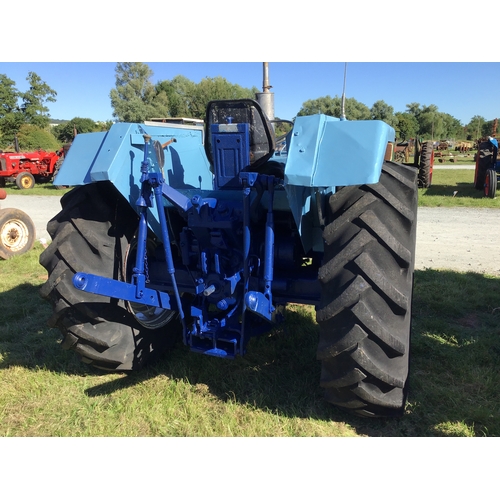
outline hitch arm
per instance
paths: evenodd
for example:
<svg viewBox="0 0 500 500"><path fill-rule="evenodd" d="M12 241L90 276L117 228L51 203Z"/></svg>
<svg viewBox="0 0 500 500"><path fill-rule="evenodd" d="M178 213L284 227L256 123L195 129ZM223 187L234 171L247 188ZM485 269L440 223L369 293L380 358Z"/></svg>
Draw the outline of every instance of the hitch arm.
<svg viewBox="0 0 500 500"><path fill-rule="evenodd" d="M73 280L73 285L79 290L95 294L114 298L164 309L178 310L176 304L171 304L170 297L167 293L143 287L139 287L134 283L128 283L115 280L110 278L79 272L74 275Z"/></svg>

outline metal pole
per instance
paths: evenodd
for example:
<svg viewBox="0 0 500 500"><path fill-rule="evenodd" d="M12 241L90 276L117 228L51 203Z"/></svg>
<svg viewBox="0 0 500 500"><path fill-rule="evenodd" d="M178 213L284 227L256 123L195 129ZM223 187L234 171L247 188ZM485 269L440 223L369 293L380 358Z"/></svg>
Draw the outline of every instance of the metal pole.
<svg viewBox="0 0 500 500"><path fill-rule="evenodd" d="M263 64L263 93L256 93L256 99L260 105L262 109L267 116L269 120L274 120L274 93L270 92L270 90L272 87L269 83L269 64L265 62Z"/></svg>
<svg viewBox="0 0 500 500"><path fill-rule="evenodd" d="M340 118L341 122L346 120L345 109L345 97L346 79L347 67L347 63L345 63L344 72L344 76L343 89L341 101L341 109Z"/></svg>

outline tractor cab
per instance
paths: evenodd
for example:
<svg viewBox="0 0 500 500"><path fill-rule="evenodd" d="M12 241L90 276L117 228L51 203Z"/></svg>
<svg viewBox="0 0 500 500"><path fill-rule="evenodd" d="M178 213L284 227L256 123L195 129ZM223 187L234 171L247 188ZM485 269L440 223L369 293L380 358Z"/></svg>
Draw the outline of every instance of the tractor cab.
<svg viewBox="0 0 500 500"><path fill-rule="evenodd" d="M215 189L232 189L241 187L238 174L243 171L261 172L262 168L275 152L275 135L272 125L260 106L256 101L249 99L238 100L212 101L207 105L205 151L215 177Z"/></svg>

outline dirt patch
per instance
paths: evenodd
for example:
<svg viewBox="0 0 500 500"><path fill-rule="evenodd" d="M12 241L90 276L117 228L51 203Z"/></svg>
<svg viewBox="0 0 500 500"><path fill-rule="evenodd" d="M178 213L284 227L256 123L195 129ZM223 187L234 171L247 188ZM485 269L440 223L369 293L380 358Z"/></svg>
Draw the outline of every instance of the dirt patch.
<svg viewBox="0 0 500 500"><path fill-rule="evenodd" d="M450 269L460 271L469 271L500 276L500 260L497 256L500 246L500 211L495 209L445 208L434 208L422 207L418 210L416 262L415 269Z"/></svg>

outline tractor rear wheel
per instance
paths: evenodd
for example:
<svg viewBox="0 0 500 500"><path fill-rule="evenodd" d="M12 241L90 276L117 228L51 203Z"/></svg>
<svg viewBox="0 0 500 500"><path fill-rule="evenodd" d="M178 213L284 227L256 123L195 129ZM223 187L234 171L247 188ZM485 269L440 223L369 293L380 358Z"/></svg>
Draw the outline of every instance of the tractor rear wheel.
<svg viewBox="0 0 500 500"><path fill-rule="evenodd" d="M62 348L73 350L80 355L84 362L106 371L122 371L139 369L148 361L155 359L174 344L178 337L180 324L177 320L153 324L139 323L134 313L124 301L87 293L76 289L71 281L76 272L86 272L115 279L123 280L126 275L126 255L137 227L138 215L111 184L102 182L78 187L67 193L61 199L62 211L51 220L46 227L53 241L40 256L40 263L49 273L48 281L41 288L40 295L53 305L53 314L48 322L49 326L58 327L63 335Z"/></svg>
<svg viewBox="0 0 500 500"><path fill-rule="evenodd" d="M497 174L495 169L490 168L486 172L485 176L484 189L484 196L491 198L495 198L496 194L497 186Z"/></svg>
<svg viewBox="0 0 500 500"><path fill-rule="evenodd" d="M32 219L24 212L20 210L12 208L0 209L0 258L6 260L16 255L21 255L32 249L35 241L36 229Z"/></svg>
<svg viewBox="0 0 500 500"><path fill-rule="evenodd" d="M486 177L486 171L493 166L493 160L494 152L492 143L488 142L481 142L478 147L478 151L476 155L476 165L475 172L474 185L477 190L483 190L485 185Z"/></svg>
<svg viewBox="0 0 500 500"><path fill-rule="evenodd" d="M64 160L64 158L59 158L55 165L53 174L52 178L52 182L55 180L60 169ZM59 185L55 185L57 186L53 186L57 189L65 189L69 187L70 186Z"/></svg>
<svg viewBox="0 0 500 500"><path fill-rule="evenodd" d="M421 147L419 160L418 181L418 186L422 188L427 188L431 186L432 182L433 167L434 161L434 156L433 145L432 141L428 141L423 143Z"/></svg>
<svg viewBox="0 0 500 500"><path fill-rule="evenodd" d="M15 180L16 184L19 189L32 189L35 185L35 179L33 175L31 173L27 172L22 172L17 176Z"/></svg>
<svg viewBox="0 0 500 500"><path fill-rule="evenodd" d="M385 161L380 180L377 184L345 187L329 198L330 216L323 234L325 242L324 262L319 272L322 294L316 317L320 328L320 338L317 356L322 365L321 385L325 390L325 400L362 416L399 416L404 412L408 383L411 311L416 235L417 195L416 168Z"/></svg>

